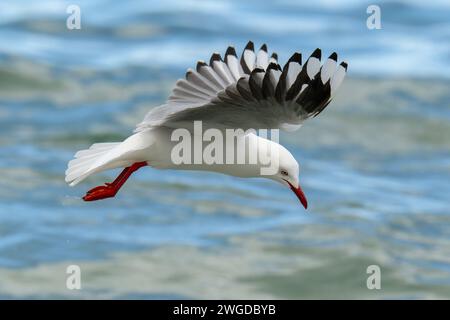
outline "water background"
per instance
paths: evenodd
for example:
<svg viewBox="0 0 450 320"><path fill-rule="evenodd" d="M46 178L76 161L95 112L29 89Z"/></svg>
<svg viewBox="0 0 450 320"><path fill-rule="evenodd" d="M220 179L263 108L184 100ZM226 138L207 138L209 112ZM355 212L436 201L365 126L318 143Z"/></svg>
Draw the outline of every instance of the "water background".
<svg viewBox="0 0 450 320"><path fill-rule="evenodd" d="M4 1L0 2L0 204L0 298L8 298L338 298L450 298L450 215L449 208L450 178L450 5L444 1L381 1L382 30L367 30L366 1L317 1L307 4L297 1L75 1ZM200 59L207 61L214 50L223 53L230 43L240 51L249 39L259 46L265 41L283 62L296 50L307 55L320 46L325 56L335 50L349 63L349 74L334 102L318 117L293 134L282 134L281 140L301 164L301 181L311 206L306 212L290 191L269 181L239 179L215 174L144 169L138 172L113 200L85 203L79 199L88 188L113 179L117 171L100 174L71 189L64 182L64 171L74 152L98 141L120 141L128 136L147 111L165 101L176 79ZM74 263L82 268L82 291L71 291L66 288L66 267ZM74 2L81 7L82 30L66 29L66 7ZM382 290L366 289L366 267L375 264L382 269Z"/></svg>

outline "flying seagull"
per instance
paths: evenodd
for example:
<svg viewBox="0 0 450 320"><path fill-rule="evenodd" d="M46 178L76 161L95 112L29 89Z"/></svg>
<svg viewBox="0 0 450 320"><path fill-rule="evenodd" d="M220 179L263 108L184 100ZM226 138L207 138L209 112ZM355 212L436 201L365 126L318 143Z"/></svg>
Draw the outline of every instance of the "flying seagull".
<svg viewBox="0 0 450 320"><path fill-rule="evenodd" d="M228 129L283 129L289 131L297 130L305 120L317 116L329 104L346 75L347 69L347 62L337 63L337 55L334 51L321 65L321 49L316 49L302 65L302 54L295 52L282 69L278 62L277 53L269 55L265 44L255 53L254 44L250 41L246 46L240 58L236 54L234 47L228 47L223 60L219 53L214 53L208 64L199 60L195 69L188 69L185 78L177 81L171 95L165 104L150 110L131 136L121 142L95 143L89 149L78 151L68 165L65 179L72 187L94 173L116 168L125 168L114 181L89 190L83 198L86 202L114 197L133 172L144 166L162 169L202 170L242 177L264 177L278 182L290 188L296 195L303 206L307 209L307 199L299 183L299 164L288 150L276 142L263 138L247 130L235 139L244 141L248 147L245 156L246 160L261 148L276 150L269 157L277 156L278 169L271 174L261 174L263 165L259 160L253 163L224 164L212 163L174 163L173 158L173 149L178 141L173 141L173 130L181 129L195 135L193 123L200 120L205 128L216 128L222 132ZM241 152L236 149L228 152Z"/></svg>

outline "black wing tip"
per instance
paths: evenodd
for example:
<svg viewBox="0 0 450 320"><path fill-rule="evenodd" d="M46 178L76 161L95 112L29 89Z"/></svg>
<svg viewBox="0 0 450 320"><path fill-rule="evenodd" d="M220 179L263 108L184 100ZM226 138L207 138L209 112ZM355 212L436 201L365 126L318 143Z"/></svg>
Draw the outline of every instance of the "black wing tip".
<svg viewBox="0 0 450 320"><path fill-rule="evenodd" d="M263 44L260 49L261 50L267 52L267 45L265 44Z"/></svg>
<svg viewBox="0 0 450 320"><path fill-rule="evenodd" d="M246 81L248 79L244 76L241 76L237 81L238 84L243 81Z"/></svg>
<svg viewBox="0 0 450 320"><path fill-rule="evenodd" d="M271 58L276 59L274 60L278 60L278 54L274 52L273 54L272 52Z"/></svg>
<svg viewBox="0 0 450 320"><path fill-rule="evenodd" d="M243 51L248 50L254 51L254 43L251 41L249 41L244 49L245 50Z"/></svg>
<svg viewBox="0 0 450 320"><path fill-rule="evenodd" d="M260 68L256 67L258 68L254 68L251 73L251 74L256 73L264 73L265 71L264 69Z"/></svg>
<svg viewBox="0 0 450 320"><path fill-rule="evenodd" d="M203 60L199 60L197 63L196 69L198 73L198 71L199 71L201 67L207 66L207 65Z"/></svg>
<svg viewBox="0 0 450 320"><path fill-rule="evenodd" d="M345 70L346 71L347 71L348 65L346 62L341 62L340 64Z"/></svg>
<svg viewBox="0 0 450 320"><path fill-rule="evenodd" d="M320 60L321 58L321 50L320 48L316 48L313 53L312 53L310 57L312 57L316 58Z"/></svg>
<svg viewBox="0 0 450 320"><path fill-rule="evenodd" d="M337 59L338 57L336 52L333 52L329 57L329 59L331 59L335 61L337 61Z"/></svg>
<svg viewBox="0 0 450 320"><path fill-rule="evenodd" d="M267 70L268 72L270 69L279 70L281 71L281 69L280 65L274 62L272 62L268 65Z"/></svg>
<svg viewBox="0 0 450 320"><path fill-rule="evenodd" d="M296 62L300 64L302 63L302 57L301 53L295 52L291 57L288 62L290 63L291 62Z"/></svg>
<svg viewBox="0 0 450 320"><path fill-rule="evenodd" d="M211 67L213 63L215 61L222 61L222 58L220 54L216 52L214 53L213 53L210 59L210 63Z"/></svg>
<svg viewBox="0 0 450 320"><path fill-rule="evenodd" d="M227 57L228 55L232 55L236 57L237 57L236 51L234 47L235 46L229 46L226 51L225 56Z"/></svg>

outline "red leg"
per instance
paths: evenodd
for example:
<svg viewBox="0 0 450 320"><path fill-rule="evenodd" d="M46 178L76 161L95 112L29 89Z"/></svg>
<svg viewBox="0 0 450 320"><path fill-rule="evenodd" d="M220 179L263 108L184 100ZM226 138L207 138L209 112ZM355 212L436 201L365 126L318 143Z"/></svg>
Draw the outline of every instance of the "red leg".
<svg viewBox="0 0 450 320"><path fill-rule="evenodd" d="M87 190L87 194L89 194L99 190L104 189L105 186L108 186L116 184L125 176L130 169L132 167L128 167L124 169L119 175L112 183L106 182L105 185L99 186L93 188L88 191Z"/></svg>
<svg viewBox="0 0 450 320"><path fill-rule="evenodd" d="M112 183L107 183L103 186L98 186L88 191L82 200L89 201L93 201L107 198L114 197L122 186L132 174L132 173L136 171L140 168L147 165L147 162L137 162L128 167L126 167Z"/></svg>

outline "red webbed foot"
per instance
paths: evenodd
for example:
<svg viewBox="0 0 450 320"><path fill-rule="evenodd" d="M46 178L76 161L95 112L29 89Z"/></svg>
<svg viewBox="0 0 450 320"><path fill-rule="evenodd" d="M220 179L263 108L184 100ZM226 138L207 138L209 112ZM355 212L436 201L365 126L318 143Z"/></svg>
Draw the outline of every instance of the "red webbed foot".
<svg viewBox="0 0 450 320"><path fill-rule="evenodd" d="M86 194L83 198L84 201L92 201L104 199L112 197L114 197L118 191L119 190L110 184L105 184L107 185L96 187L88 191Z"/></svg>
<svg viewBox="0 0 450 320"><path fill-rule="evenodd" d="M117 193L121 187L127 180L131 175L134 172L140 168L147 165L147 162L137 162L133 164L129 167L125 168L119 175L112 183L105 183L105 185L95 187L88 191L83 198L84 201L92 201L104 199L114 197Z"/></svg>
<svg viewBox="0 0 450 320"><path fill-rule="evenodd" d="M113 184L106 182L108 183L103 184L105 185L95 187L86 192L86 195L90 194L97 191L102 190L106 187L110 186Z"/></svg>

